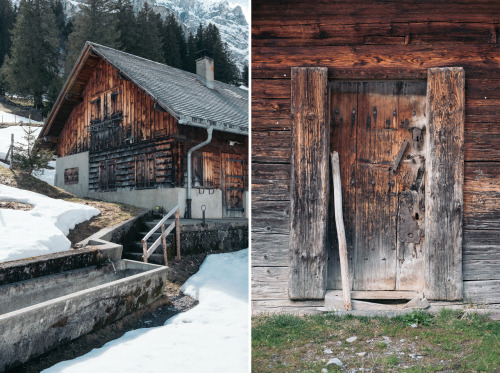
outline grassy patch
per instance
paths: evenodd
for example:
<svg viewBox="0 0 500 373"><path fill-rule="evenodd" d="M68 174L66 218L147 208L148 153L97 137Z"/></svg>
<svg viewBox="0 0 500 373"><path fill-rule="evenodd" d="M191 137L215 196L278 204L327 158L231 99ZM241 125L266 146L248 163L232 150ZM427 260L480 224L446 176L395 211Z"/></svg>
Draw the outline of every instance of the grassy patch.
<svg viewBox="0 0 500 373"><path fill-rule="evenodd" d="M0 166L0 184L2 184L39 193L55 199L63 199L70 202L79 203L92 206L100 210L101 214L91 219L76 226L68 235L68 239L74 244L86 238L102 229L119 223L129 219L137 215L142 209L130 205L105 202L94 200L78 198L71 194L34 177L20 172L11 170Z"/></svg>
<svg viewBox="0 0 500 373"><path fill-rule="evenodd" d="M500 371L500 323L488 319L482 316L460 312L445 310L435 316L426 312L418 311L392 318L376 317L372 318L347 316L342 318L334 314L325 314L301 317L286 315L257 316L253 318L252 339L252 372L305 372L310 371L321 372L322 368L328 371L347 371L360 368L383 372L434 372L447 371L470 372L491 372ZM327 362L334 357L340 359L344 365L340 367L333 364L327 366ZM347 343L346 339L355 335L359 338L354 343ZM416 328L411 324L418 324Z"/></svg>

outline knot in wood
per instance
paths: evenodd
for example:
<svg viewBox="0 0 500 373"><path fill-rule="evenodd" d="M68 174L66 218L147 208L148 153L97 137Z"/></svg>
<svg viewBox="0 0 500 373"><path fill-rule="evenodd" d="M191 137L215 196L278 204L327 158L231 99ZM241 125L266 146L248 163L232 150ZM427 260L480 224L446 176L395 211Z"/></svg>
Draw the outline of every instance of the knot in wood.
<svg viewBox="0 0 500 373"><path fill-rule="evenodd" d="M306 115L306 120L310 122L312 122L316 117L316 115L314 113L310 112Z"/></svg>

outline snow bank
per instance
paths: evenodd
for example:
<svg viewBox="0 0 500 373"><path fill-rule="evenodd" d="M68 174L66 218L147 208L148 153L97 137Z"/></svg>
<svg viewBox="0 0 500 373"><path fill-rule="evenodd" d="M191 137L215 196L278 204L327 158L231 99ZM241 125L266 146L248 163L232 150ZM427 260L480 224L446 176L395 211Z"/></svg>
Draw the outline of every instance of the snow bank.
<svg viewBox="0 0 500 373"><path fill-rule="evenodd" d="M40 194L3 185L0 185L0 201L27 203L35 207L29 211L23 211L7 209L0 209L0 262L8 261L68 250L70 246L70 242L66 236L75 225L85 221L101 213L95 207L50 198Z"/></svg>
<svg viewBox="0 0 500 373"><path fill-rule="evenodd" d="M167 321L164 326L150 329L141 329L129 332L122 337L77 359L60 363L43 372L118 372L122 373L133 372L190 372L248 372L250 365L250 347L249 340L250 316L248 300L248 249L242 251L207 256L198 273L187 280L182 289L187 294L199 300L199 305L187 312L179 314Z"/></svg>
<svg viewBox="0 0 500 373"><path fill-rule="evenodd" d="M9 165L1 162L1 160L4 160L7 153L11 144L11 134L14 134L14 139L16 146L19 142L24 145L26 144L26 140L24 139L25 133L21 126L11 126L6 128L0 129L0 161L0 165L9 169ZM52 185L54 185L55 174L55 161L51 161L49 165L54 168L54 169L44 169L42 173L33 175L39 179L44 181ZM42 128L38 126L35 130L34 135L37 137ZM0 116L2 112L4 112L0 111Z"/></svg>

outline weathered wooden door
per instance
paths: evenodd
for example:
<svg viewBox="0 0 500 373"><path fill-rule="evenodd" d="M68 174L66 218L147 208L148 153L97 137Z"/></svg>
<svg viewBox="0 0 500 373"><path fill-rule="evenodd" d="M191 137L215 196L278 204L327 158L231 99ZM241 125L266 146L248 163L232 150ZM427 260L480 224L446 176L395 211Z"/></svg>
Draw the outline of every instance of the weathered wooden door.
<svg viewBox="0 0 500 373"><path fill-rule="evenodd" d="M222 160L223 180L222 184L223 202L223 217L244 217L244 198L245 176L244 170L245 170L243 157L239 155L235 154L222 153Z"/></svg>
<svg viewBox="0 0 500 373"><path fill-rule="evenodd" d="M462 67L429 68L427 82L331 82L328 90L328 68L298 67L291 70L291 184L289 253L289 298L294 299L323 299L326 289L341 289L339 262L328 168L328 152L335 149L340 154L344 217L353 290L423 290L429 300L462 300L462 221L463 201L465 73Z"/></svg>
<svg viewBox="0 0 500 373"><path fill-rule="evenodd" d="M331 150L338 151L340 156L344 215L349 256L349 264L353 290L423 290L424 285L423 266L424 260L422 250L424 237L424 184L422 180L425 164L424 150L426 90L426 82L339 82L330 82L331 96ZM336 240L335 224L332 217L329 228L330 242L327 289L341 289L339 262Z"/></svg>

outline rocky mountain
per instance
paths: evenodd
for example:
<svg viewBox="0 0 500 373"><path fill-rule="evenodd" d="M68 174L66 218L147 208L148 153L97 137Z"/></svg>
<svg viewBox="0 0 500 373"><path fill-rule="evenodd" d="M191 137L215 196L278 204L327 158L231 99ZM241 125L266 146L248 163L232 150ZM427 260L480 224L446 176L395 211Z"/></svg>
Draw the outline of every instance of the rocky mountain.
<svg viewBox="0 0 500 373"><path fill-rule="evenodd" d="M243 64L249 64L249 48L248 44L249 36L249 26L247 21L240 6L231 6L226 0L133 0L135 6L136 2L140 7L146 1L152 5L156 11L164 17L173 12L182 24L195 33L200 23L205 26L211 23L217 26L221 33L222 39L227 42L241 71Z"/></svg>
<svg viewBox="0 0 500 373"><path fill-rule="evenodd" d="M228 43L229 47L238 66L242 70L244 64L249 64L249 26L247 21L240 6L235 6L231 5L225 0L132 0L133 7L136 12L140 10L146 2L165 19L169 15L173 13L184 27L185 31L192 31L194 34L200 23L205 27L210 23L214 24L219 28L223 40ZM85 0L62 0L66 15L71 18L78 10L78 4ZM15 0L14 3L19 3L19 0Z"/></svg>

